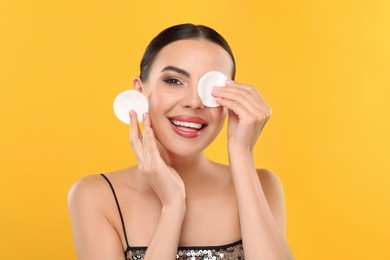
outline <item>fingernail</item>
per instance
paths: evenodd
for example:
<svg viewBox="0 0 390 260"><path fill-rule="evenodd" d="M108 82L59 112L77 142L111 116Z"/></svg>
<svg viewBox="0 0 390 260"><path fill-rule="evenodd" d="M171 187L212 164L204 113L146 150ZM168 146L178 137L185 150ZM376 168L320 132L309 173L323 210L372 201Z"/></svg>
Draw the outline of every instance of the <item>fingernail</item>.
<svg viewBox="0 0 390 260"><path fill-rule="evenodd" d="M146 113L145 111L142 115L143 120L147 119L146 118Z"/></svg>
<svg viewBox="0 0 390 260"><path fill-rule="evenodd" d="M211 94L212 92L212 94L216 94L220 92L220 87L219 86L215 86L213 87L212 88Z"/></svg>
<svg viewBox="0 0 390 260"><path fill-rule="evenodd" d="M225 84L226 83L228 85L233 85L234 83L234 81L232 80L226 80Z"/></svg>

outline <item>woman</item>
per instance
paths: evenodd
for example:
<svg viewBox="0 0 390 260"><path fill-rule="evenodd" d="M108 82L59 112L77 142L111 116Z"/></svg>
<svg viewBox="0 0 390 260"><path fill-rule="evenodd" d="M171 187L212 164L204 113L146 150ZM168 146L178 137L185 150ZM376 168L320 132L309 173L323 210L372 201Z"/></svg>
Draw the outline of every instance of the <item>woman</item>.
<svg viewBox="0 0 390 260"><path fill-rule="evenodd" d="M272 173L264 169L255 169L253 158L253 148L260 133L270 116L271 110L254 87L233 81L235 74L235 61L231 50L225 39L211 28L189 24L183 24L168 28L155 37L148 46L141 62L141 74L133 82L134 88L144 94L149 102L149 113L144 115L144 126L142 134L138 126L136 113L131 110L130 143L139 165L109 173L85 177L76 183L69 192L69 206L76 249L79 259L246 259L252 260L293 259L286 241L286 222L283 190L279 179ZM229 77L224 87L215 87L212 92L220 106L215 108L204 107L198 95L197 88L198 79L208 71L219 71ZM227 116L228 118L228 143L229 165L222 165L207 159L203 152L219 133Z"/></svg>

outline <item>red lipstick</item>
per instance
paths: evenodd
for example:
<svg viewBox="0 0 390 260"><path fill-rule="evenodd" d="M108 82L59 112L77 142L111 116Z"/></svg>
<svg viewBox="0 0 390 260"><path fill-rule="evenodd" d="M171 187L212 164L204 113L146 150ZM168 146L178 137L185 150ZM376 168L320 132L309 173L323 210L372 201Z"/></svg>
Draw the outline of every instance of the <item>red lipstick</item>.
<svg viewBox="0 0 390 260"><path fill-rule="evenodd" d="M171 126L175 133L182 137L187 138L195 138L202 134L207 125L207 122L201 118L197 117L182 115L178 116L174 116L169 118L170 122L171 122Z"/></svg>

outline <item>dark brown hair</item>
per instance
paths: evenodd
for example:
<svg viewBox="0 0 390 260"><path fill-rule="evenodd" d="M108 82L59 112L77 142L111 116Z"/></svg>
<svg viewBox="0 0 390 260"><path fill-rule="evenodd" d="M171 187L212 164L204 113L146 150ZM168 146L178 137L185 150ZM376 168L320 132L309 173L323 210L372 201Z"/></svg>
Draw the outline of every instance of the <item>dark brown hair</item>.
<svg viewBox="0 0 390 260"><path fill-rule="evenodd" d="M144 83L148 79L150 72L151 67L157 55L161 50L165 46L175 41L187 39L193 39L200 38L208 40L220 46L227 51L231 58L233 62L233 66L232 79L236 78L235 77L236 69L235 60L231 49L226 40L217 32L213 29L209 27L202 25L197 25L186 23L188 24L181 24L170 27L164 30L157 35L149 44L146 49L141 61L140 68L140 78Z"/></svg>

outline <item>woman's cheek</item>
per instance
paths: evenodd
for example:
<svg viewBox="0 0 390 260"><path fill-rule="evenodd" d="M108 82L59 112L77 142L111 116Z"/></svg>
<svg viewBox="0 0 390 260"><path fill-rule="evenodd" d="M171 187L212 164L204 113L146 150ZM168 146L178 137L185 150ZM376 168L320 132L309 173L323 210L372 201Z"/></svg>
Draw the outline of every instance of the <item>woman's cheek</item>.
<svg viewBox="0 0 390 260"><path fill-rule="evenodd" d="M227 108L221 106L216 108L212 111L212 114L213 118L217 121L222 121L223 123L227 115Z"/></svg>
<svg viewBox="0 0 390 260"><path fill-rule="evenodd" d="M171 105L172 107L173 100L172 95L164 95L164 93L160 93L156 92L149 96L149 106L150 110L158 110L162 112L168 112L166 111Z"/></svg>

